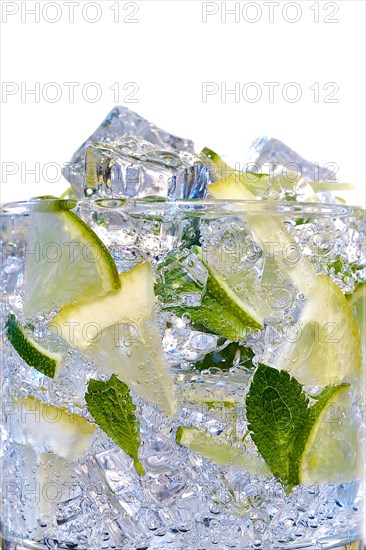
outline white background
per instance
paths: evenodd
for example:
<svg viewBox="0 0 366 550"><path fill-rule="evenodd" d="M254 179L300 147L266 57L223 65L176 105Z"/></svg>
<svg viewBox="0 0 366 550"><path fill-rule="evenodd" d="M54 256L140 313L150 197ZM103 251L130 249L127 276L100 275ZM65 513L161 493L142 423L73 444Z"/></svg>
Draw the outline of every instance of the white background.
<svg viewBox="0 0 366 550"><path fill-rule="evenodd" d="M115 104L124 104L168 131L194 140L198 150L206 144L232 162L241 162L250 144L258 135L267 134L281 139L311 162L338 164L338 180L356 183L357 191L342 195L351 203L365 205L365 4L363 0L275 2L221 2L136 0L136 2L110 1L8 2L1 0L2 42L2 201L23 199L40 194L59 194L68 186L54 165L62 165L99 124ZM215 93L202 98L208 82ZM269 82L275 83L273 99L269 97ZM224 92L236 87L239 97ZM252 101L257 90L263 95L256 102ZM298 101L291 101L299 90L302 94ZM75 83L73 99L70 93L71 82ZM39 89L35 95L26 92L32 89Z"/></svg>

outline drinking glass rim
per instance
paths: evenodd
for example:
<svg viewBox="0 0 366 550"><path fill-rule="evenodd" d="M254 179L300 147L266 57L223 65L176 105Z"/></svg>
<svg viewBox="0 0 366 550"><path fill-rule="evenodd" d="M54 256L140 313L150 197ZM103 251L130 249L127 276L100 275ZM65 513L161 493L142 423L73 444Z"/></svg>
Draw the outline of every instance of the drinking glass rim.
<svg viewBox="0 0 366 550"><path fill-rule="evenodd" d="M158 210L163 210L171 213L176 212L198 215L219 214L223 215L248 214L270 214L271 216L312 215L338 217L348 216L355 212L366 212L361 206L354 205L314 202L283 201L267 200L235 200L206 198L202 199L185 199L133 198L119 198L113 197L105 198L66 199L62 198L50 197L42 200L36 198L6 203L0 206L0 215L24 215L29 214L32 208L36 205L50 206L57 203L62 204L65 210L72 210L79 206L93 205L95 209L100 211L107 210L133 212L142 214Z"/></svg>

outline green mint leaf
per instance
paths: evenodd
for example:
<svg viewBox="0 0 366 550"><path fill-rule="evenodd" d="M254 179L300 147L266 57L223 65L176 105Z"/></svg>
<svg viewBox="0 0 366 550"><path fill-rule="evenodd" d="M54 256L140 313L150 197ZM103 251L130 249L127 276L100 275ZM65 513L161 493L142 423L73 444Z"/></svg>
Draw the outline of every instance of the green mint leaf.
<svg viewBox="0 0 366 550"><path fill-rule="evenodd" d="M181 317L186 314L189 314L192 326L195 330L212 333L218 335L235 342L245 338L247 331L247 324L234 313L222 304L208 292L202 297L201 306L195 307L185 307L168 308Z"/></svg>
<svg viewBox="0 0 366 550"><path fill-rule="evenodd" d="M159 297L165 309L173 312L180 317L188 314L194 329L219 335L229 340L236 341L245 338L248 326L244 319L226 306L222 304L206 289L204 289L190 277L182 264L179 256L172 254L161 267L159 280L155 286L155 292ZM182 304L182 295L196 295L200 300L199 305L195 306Z"/></svg>
<svg viewBox="0 0 366 550"><path fill-rule="evenodd" d="M245 367L251 369L253 366L252 359L253 361L254 354L252 350L235 342L231 342L224 346L220 346L211 352L206 354L202 360L195 362L195 368L201 371L213 367L219 368L222 370L227 370L236 365Z"/></svg>
<svg viewBox="0 0 366 550"><path fill-rule="evenodd" d="M350 277L354 279L358 271L363 270L365 266L357 262L353 262L346 264L339 255L336 260L329 264L329 268L334 270L338 277L345 281ZM360 283L356 281L356 288Z"/></svg>
<svg viewBox="0 0 366 550"><path fill-rule="evenodd" d="M189 276L180 262L182 258L172 253L160 267L159 277L155 287L155 293L158 295L165 306L170 309L179 308L182 294L198 292L201 296L203 293L203 289Z"/></svg>
<svg viewBox="0 0 366 550"><path fill-rule="evenodd" d="M181 241L185 248L190 248L195 245L200 245L200 217L196 218L191 218L187 224L183 226L182 230L182 234Z"/></svg>
<svg viewBox="0 0 366 550"><path fill-rule="evenodd" d="M139 475L144 475L145 471L143 466L138 458L138 451L140 444L140 426L136 419L135 412L136 407L132 401L128 387L113 374L107 382L99 380L91 379L88 385L88 391L85 395L88 409L95 421L106 434L133 459L135 468Z"/></svg>
<svg viewBox="0 0 366 550"><path fill-rule="evenodd" d="M308 421L308 398L302 390L302 386L285 371L282 371L260 364L255 372L246 401L248 427L252 433L252 438L260 453L275 476L286 486L290 486L291 453L297 438L303 427Z"/></svg>
<svg viewBox="0 0 366 550"><path fill-rule="evenodd" d="M282 371L260 364L255 372L246 401L248 427L251 432L251 436L259 451L274 475L279 479L288 491L300 483L300 474L304 450L314 429L318 429L318 424L329 403L337 393L344 390L349 384L343 384L326 387L316 399L315 404L310 407L308 398L304 392L302 385L285 371Z"/></svg>

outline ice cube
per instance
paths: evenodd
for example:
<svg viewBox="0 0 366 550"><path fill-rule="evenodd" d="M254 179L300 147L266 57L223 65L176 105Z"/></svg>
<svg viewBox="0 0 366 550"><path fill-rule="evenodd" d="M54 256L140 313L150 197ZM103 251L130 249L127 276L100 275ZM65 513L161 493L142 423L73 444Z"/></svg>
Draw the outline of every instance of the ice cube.
<svg viewBox="0 0 366 550"><path fill-rule="evenodd" d="M336 181L336 176L334 172L325 167L321 167L316 163L311 162L305 159L289 147L279 140L266 136L255 139L248 152L245 161L247 165L252 164L256 166L252 167L249 166L249 170L257 171L265 165L269 167L269 172L271 175L278 165L284 166L289 170L297 172L304 178L309 181Z"/></svg>
<svg viewBox="0 0 366 550"><path fill-rule="evenodd" d="M71 184L77 196L81 197L84 178L84 162L86 147L92 141L110 143L127 134L139 136L161 148L169 147L174 150L185 151L193 153L194 149L193 141L180 138L164 131L160 129L136 113L123 106L116 106L108 115L98 128L94 132L81 146L75 153L72 158L70 163L65 167L63 173L66 178Z"/></svg>
<svg viewBox="0 0 366 550"><path fill-rule="evenodd" d="M132 510L124 505L124 487L127 491L136 490L136 476L132 472L132 462L122 450L112 449L98 454L79 465L76 469L78 477L85 488L87 498L92 501L95 507L101 515L111 538L116 545L124 543L128 540L137 540L139 534L129 514ZM137 507L133 511L136 513Z"/></svg>
<svg viewBox="0 0 366 550"><path fill-rule="evenodd" d="M345 294L352 294L357 286L365 280L366 272L365 262L366 240L366 221L362 210L354 209L351 216L345 216L330 218L315 218L307 220L307 223L290 228L292 233L304 255L308 256L315 265L318 273L329 275Z"/></svg>
<svg viewBox="0 0 366 550"><path fill-rule="evenodd" d="M171 251L178 246L181 233L181 224L175 212L175 206L166 207L164 203L137 205L132 201L100 199L96 201L85 201L79 211L81 217L95 232L109 249L116 264L119 272L129 270L140 261L146 261L153 262L160 261Z"/></svg>
<svg viewBox="0 0 366 550"><path fill-rule="evenodd" d="M187 486L191 482L182 471L176 472L172 475L161 473L154 475L148 475L144 480L144 486L146 494L151 501L158 507L169 507L176 503L176 500L180 498Z"/></svg>
<svg viewBox="0 0 366 550"><path fill-rule="evenodd" d="M131 135L126 135L111 143L91 142L86 149L86 174L84 186L84 196L89 197L107 198L114 197L127 198L131 197L140 198L148 197L193 198L201 197L205 194L206 184L209 180L209 165L198 156L186 151L177 151L165 145L164 149L141 138Z"/></svg>
<svg viewBox="0 0 366 550"><path fill-rule="evenodd" d="M196 254L189 254L183 262L183 265L192 279L202 288L205 288L207 283L208 277L208 272L204 265L200 260Z"/></svg>
<svg viewBox="0 0 366 550"><path fill-rule="evenodd" d="M154 433L146 442L142 447L140 452L140 456L144 463L146 470L150 473L154 475L162 473L169 474L173 474L177 466L178 458L172 440L158 433Z"/></svg>
<svg viewBox="0 0 366 550"><path fill-rule="evenodd" d="M262 198L269 200L287 201L314 202L319 202L319 197L312 187L310 183L300 175L300 169L297 171L290 170L281 164L274 169L270 176L268 185L264 191Z"/></svg>
<svg viewBox="0 0 366 550"><path fill-rule="evenodd" d="M99 453L77 467L77 473L87 490L87 497L92 500L102 517L112 543L118 548L133 548L139 548L145 547L144 543L155 536L164 536L173 521L176 525L190 522L193 518L189 511L185 514L177 512L180 517L176 519L172 505L178 503L185 508L187 498L201 497L201 488L194 480L188 465L182 461L179 450L175 448L172 438L149 430L140 448L140 456L146 469L146 475L140 478L134 470L133 461L120 449L115 447ZM151 548L156 548L151 539Z"/></svg>

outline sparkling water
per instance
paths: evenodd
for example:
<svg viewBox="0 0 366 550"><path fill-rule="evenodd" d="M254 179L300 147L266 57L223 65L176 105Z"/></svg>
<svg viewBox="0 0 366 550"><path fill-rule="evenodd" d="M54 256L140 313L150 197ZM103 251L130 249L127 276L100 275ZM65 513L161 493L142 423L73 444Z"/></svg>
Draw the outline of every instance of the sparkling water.
<svg viewBox="0 0 366 550"><path fill-rule="evenodd" d="M74 212L93 228L108 248L120 272L129 271L141 260L152 263L157 283L169 267L169 259L173 253L185 278L192 287L166 300L157 287L157 321L164 348L169 376L173 378L179 405L177 417L169 418L156 406L132 392L141 438L139 458L145 469L145 476L137 475L132 459L98 428L87 451L73 462L48 451L43 452L15 440L10 429L11 399L30 396L93 421L84 398L90 378L107 380L106 373L79 351L70 346L49 329L49 322L59 309L28 318L23 313L25 254L27 239L27 224L32 223L32 210L16 212L11 206L2 218L3 260L1 267L2 295L2 350L4 358L2 454L6 479L4 485L3 522L7 538L20 542L35 541L49 548L88 550L115 549L212 549L216 548L259 549L332 548L361 539L362 496L364 489L361 477L346 483L317 483L296 486L289 494L275 477L256 475L230 464L220 466L200 453L176 444L176 433L179 426L193 427L228 444L239 452L258 459L258 451L249 432L245 401L256 364L269 362L281 345L286 327L296 322L304 306L304 298L289 275L278 269L274 278L267 249L253 231L246 210L233 212L210 202L164 204L159 202L98 200L74 204ZM365 220L360 210L337 206L323 213L321 207L288 206L287 212L272 203L271 208L302 254L311 262L315 273L329 275L345 294L351 294L365 279ZM266 314L263 329L249 331L239 342L241 348L230 356L230 364L223 362L232 343L194 320L193 310L201 308L208 285L209 270L193 249L198 245L210 258L224 281L237 280L235 292L242 297L249 288ZM13 312L35 341L61 354L62 360L55 379L50 379L25 363L7 340L5 324L9 312ZM352 412L362 429L362 401L357 393ZM323 388L311 388L314 397Z"/></svg>

